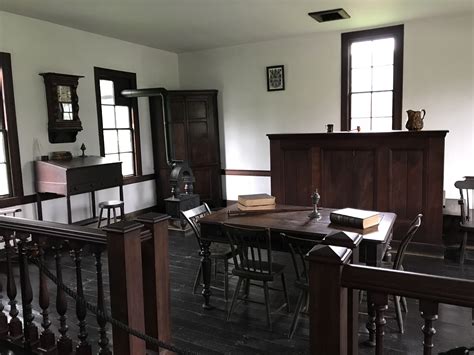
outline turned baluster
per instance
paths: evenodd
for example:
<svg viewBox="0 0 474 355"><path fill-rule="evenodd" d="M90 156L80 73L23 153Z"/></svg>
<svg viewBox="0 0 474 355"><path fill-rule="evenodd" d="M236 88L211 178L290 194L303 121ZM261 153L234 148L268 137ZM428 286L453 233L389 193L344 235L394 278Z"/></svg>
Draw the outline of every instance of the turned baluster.
<svg viewBox="0 0 474 355"><path fill-rule="evenodd" d="M60 355L64 354L68 355L72 353L72 340L67 336L68 327L66 323L67 301L65 292L59 286L62 282L62 277L61 252L60 247L55 247L56 275L58 283L57 287L56 304L56 309L59 315L60 326L58 330L61 335L57 343L58 352Z"/></svg>
<svg viewBox="0 0 474 355"><path fill-rule="evenodd" d="M86 324L85 320L87 312L86 305L79 299L84 299L83 285L82 280L81 258L82 248L74 248L72 253L75 264L76 274L76 290L78 298L76 300L76 315L78 319L79 332L78 336L79 342L76 348L76 355L88 355L92 353L91 346L87 341L88 334L86 330Z"/></svg>
<svg viewBox="0 0 474 355"><path fill-rule="evenodd" d="M374 293L372 297L375 307L375 314L376 312L375 320L376 328L375 332L376 338L376 354L379 355L383 354L384 344L383 346L384 338L384 332L385 326L387 322L384 316L384 312L388 309L388 295L386 294Z"/></svg>
<svg viewBox="0 0 474 355"><path fill-rule="evenodd" d="M424 320L424 324L422 327L422 332L424 333L423 350L424 355L431 355L434 346L433 341L433 337L436 332L435 328L433 326L433 321L438 320L438 303L433 302L424 300L420 300L419 306L420 314Z"/></svg>
<svg viewBox="0 0 474 355"><path fill-rule="evenodd" d="M5 234L4 238L5 244L5 248L7 263L7 293L9 300L10 310L9 314L11 318L9 324L9 338L13 341L19 341L22 337L22 322L18 318L18 314L19 312L16 306L17 303L16 298L17 293L16 284L14 279L12 266L11 264L12 248L10 243L11 237Z"/></svg>
<svg viewBox="0 0 474 355"><path fill-rule="evenodd" d="M19 268L20 274L20 280L22 304L24 323L24 347L28 350L35 349L38 343L38 330L35 324L33 323L34 317L32 313L32 309L33 293L29 274L27 240L29 236L22 233L17 233L17 237L20 239L18 243Z"/></svg>
<svg viewBox="0 0 474 355"><path fill-rule="evenodd" d="M0 339L6 339L8 335L8 321L7 317L4 312L3 295L3 284L0 279Z"/></svg>
<svg viewBox="0 0 474 355"><path fill-rule="evenodd" d="M369 333L369 337L365 342L365 344L372 347L376 345L375 343L376 323L375 325L376 317L376 312L374 304L374 298L372 294L372 292L367 292L367 309L368 317L366 325L366 329L367 329Z"/></svg>
<svg viewBox="0 0 474 355"><path fill-rule="evenodd" d="M56 354L57 352L56 341L54 333L50 329L51 322L49 318L49 314L48 309L50 304L50 300L49 296L47 279L44 273L40 272L39 279L39 304L42 310L41 314L42 316L42 321L41 325L43 329L40 338L40 343L38 351L43 354ZM44 264L44 253L43 249L39 246L39 257L41 264Z"/></svg>
<svg viewBox="0 0 474 355"><path fill-rule="evenodd" d="M96 260L95 264L96 268L97 286L97 304L99 312L105 313L104 300L104 293L102 273L102 264L101 257L102 251L98 248L94 253ZM98 344L100 348L99 353L101 355L107 355L111 354L109 347L109 340L106 333L106 319L101 315L97 313L97 320L99 327L99 339Z"/></svg>

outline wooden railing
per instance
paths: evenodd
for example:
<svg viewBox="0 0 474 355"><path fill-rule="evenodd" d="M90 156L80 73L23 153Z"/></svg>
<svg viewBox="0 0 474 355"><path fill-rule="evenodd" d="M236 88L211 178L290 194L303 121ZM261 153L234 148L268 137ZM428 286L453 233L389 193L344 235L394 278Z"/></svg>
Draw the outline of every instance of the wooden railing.
<svg viewBox="0 0 474 355"><path fill-rule="evenodd" d="M310 267L310 346L312 354L357 354L357 343L351 340L357 338L357 323L353 319L358 317L357 306L357 290L368 290L369 314L368 326L375 324L372 330L375 334L375 354L383 354L384 344L384 329L386 322L384 314L388 307L388 295L395 295L418 299L420 314L424 322L420 335L423 339L423 354L428 355L432 353L435 330L435 321L438 317L438 304L442 303L474 308L474 281L444 277L351 264L352 250L347 248L324 245L317 245L307 255Z"/></svg>
<svg viewBox="0 0 474 355"><path fill-rule="evenodd" d="M148 213L132 221L125 221L108 226L102 231L86 227L0 216L0 235L5 243L6 285L7 303L0 286L0 340L9 342L36 354L92 354L92 347L88 339L88 327L86 323L87 307L81 298L97 305L98 342L99 354L134 354L145 354L146 348L159 351L157 346L131 335L123 327L112 326L113 349L111 349L107 335L107 320L105 316L104 278L102 270L102 254L107 251L109 268L111 317L128 326L166 343L170 343L170 309L167 215ZM54 277L56 281L56 311L59 316L58 335L51 330L49 281L44 272L39 272L39 290L33 290L30 273L35 268L32 264L43 265L45 253L50 251L54 254L55 264ZM70 284L70 280L63 280L64 272L63 258L68 251L73 258L75 271L75 308L77 319L77 341L70 338L67 318L68 300L63 284ZM82 261L86 245L95 259L97 296L95 300L84 296ZM41 328L37 327L32 309L34 303L41 308ZM18 310L17 285L20 285L22 313ZM20 277L15 277L15 271L18 266Z"/></svg>

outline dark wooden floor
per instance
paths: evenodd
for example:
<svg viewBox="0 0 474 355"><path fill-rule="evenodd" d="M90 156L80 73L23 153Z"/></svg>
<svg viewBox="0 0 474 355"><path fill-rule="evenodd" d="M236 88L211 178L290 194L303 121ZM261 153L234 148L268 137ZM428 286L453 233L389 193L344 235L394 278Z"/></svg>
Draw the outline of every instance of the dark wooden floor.
<svg viewBox="0 0 474 355"><path fill-rule="evenodd" d="M174 344L185 349L205 354L225 353L232 354L309 354L308 339L308 319L303 317L293 339L289 341L287 337L292 314L287 314L284 309L272 314L273 331L267 330L265 319L265 306L250 303L238 305L230 322L225 321L228 304L223 299L223 293L218 290L213 290L212 304L217 308L211 311L202 310L202 296L191 294L195 274L199 265L196 242L193 237L170 235L172 330ZM435 353L463 345L474 346L474 328L471 324L471 310L441 304L439 320L435 324L437 331L435 338ZM395 320L389 319L385 338L386 354L421 354L422 333L421 332L422 320L419 315L417 301L408 299L409 311L405 316L406 331L403 335L398 333ZM410 255L406 259L405 265L407 270L446 276L474 279L474 265L461 266L453 263L446 263L441 259ZM96 284L94 262L92 257L85 257L83 261L84 268L83 275L86 296L90 302L95 303ZM274 257L277 261L288 265L287 272L290 301L294 308L298 294L292 286L294 279L289 257L287 253L275 253ZM71 337L77 340L77 328L73 301L69 299L68 317ZM88 314L87 320L88 324L89 340L97 349L97 324L93 315ZM65 279L69 285L74 286L75 278L74 269L70 257L66 255ZM57 329L57 315L54 309L55 288L50 283L52 328ZM271 291L270 295L273 309L277 309L284 300L281 292ZM366 339L365 321L367 317L361 313L359 338L361 342ZM250 296L258 300L263 300L263 290L252 286ZM33 286L37 296L38 285L37 270L31 265ZM364 354L372 354L374 350L361 345L359 353ZM35 322L40 322L39 306L35 304ZM213 280L214 285L223 287L222 275L218 275L218 281ZM47 262L53 271L53 258L48 258ZM104 257L104 275L107 275L107 263ZM233 279L230 287L232 292L237 280ZM393 307L389 307L389 316L393 314ZM3 285L6 277L1 275Z"/></svg>

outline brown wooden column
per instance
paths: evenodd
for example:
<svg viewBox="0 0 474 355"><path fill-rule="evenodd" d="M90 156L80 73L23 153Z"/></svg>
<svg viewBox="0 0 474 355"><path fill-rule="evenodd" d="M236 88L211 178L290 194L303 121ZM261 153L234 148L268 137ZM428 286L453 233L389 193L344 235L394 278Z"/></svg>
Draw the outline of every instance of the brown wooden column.
<svg viewBox="0 0 474 355"><path fill-rule="evenodd" d="M346 355L351 347L351 341L348 337L348 290L341 285L341 277L343 265L349 262L352 252L349 248L324 245L316 245L308 254L307 259L309 262L309 291L310 299L309 306L310 328L310 352L313 354L319 354Z"/></svg>
<svg viewBox="0 0 474 355"><path fill-rule="evenodd" d="M146 310L145 321L146 333L166 343L171 343L170 288L169 269L168 238L168 215L151 212L138 217L136 220L144 225L152 234L151 239L147 239L142 242L143 272L144 284L146 288L146 292L144 292L144 305ZM147 343L147 348L158 351L157 347Z"/></svg>
<svg viewBox="0 0 474 355"><path fill-rule="evenodd" d="M142 258L141 240L140 236L143 225L139 223L131 221L124 221L103 228L107 233L107 242L110 286L111 308L111 313L112 317L120 321L141 332L145 332L143 293ZM131 335L113 325L113 353L116 355L141 354L145 354L146 348L144 341Z"/></svg>

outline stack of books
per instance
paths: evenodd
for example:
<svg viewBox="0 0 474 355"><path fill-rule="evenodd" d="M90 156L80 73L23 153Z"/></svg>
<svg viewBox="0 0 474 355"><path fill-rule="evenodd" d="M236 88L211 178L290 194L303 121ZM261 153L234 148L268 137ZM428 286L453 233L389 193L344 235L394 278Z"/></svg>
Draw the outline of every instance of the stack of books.
<svg viewBox="0 0 474 355"><path fill-rule="evenodd" d="M275 197L267 194L254 194L250 195L238 195L238 209L242 211L255 211L268 210L275 209L276 204L275 203Z"/></svg>

